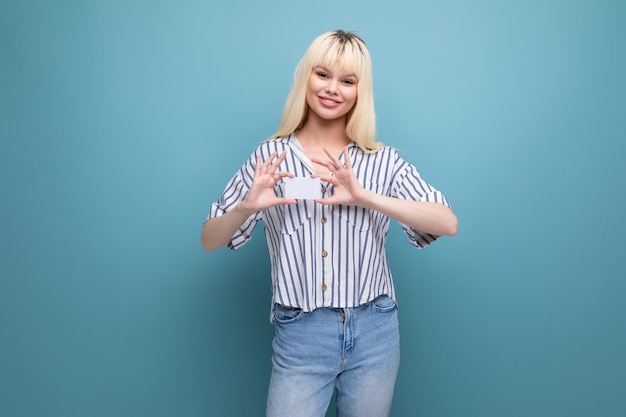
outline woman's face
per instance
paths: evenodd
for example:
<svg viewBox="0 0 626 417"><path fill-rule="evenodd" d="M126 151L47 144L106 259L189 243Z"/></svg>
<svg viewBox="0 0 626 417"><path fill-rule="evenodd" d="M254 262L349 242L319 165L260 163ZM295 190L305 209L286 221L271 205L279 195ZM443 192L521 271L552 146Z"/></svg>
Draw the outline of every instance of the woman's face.
<svg viewBox="0 0 626 417"><path fill-rule="evenodd" d="M355 75L342 71L336 62L334 65L328 68L320 66L313 68L308 80L307 85L306 101L312 113L322 119L327 120L333 120L345 117L348 112L354 107L357 97L357 85L358 81Z"/></svg>

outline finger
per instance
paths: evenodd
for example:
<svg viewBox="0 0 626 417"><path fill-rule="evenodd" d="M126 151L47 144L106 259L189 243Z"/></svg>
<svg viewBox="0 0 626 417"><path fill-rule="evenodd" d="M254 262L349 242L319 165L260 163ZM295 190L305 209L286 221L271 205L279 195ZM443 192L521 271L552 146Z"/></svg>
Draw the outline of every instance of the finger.
<svg viewBox="0 0 626 417"><path fill-rule="evenodd" d="M348 147L346 146L344 150L344 166L349 169L351 169L352 168L349 155L348 152Z"/></svg>
<svg viewBox="0 0 626 417"><path fill-rule="evenodd" d="M267 159L264 163L263 166L265 169L269 169L272 165L272 161L273 161L277 154L277 152L273 152Z"/></svg>
<svg viewBox="0 0 626 417"><path fill-rule="evenodd" d="M326 205L333 204L333 199L331 198L325 198L321 199L317 199L313 200L317 203L321 203L319 204Z"/></svg>
<svg viewBox="0 0 626 417"><path fill-rule="evenodd" d="M344 166L343 165L336 156L334 156L327 148L323 148L324 151L328 156L330 160L330 161L335 169L340 169Z"/></svg>
<svg viewBox="0 0 626 417"><path fill-rule="evenodd" d="M279 204L295 204L298 202L294 199L281 198L280 200L279 198Z"/></svg>
<svg viewBox="0 0 626 417"><path fill-rule="evenodd" d="M256 158L255 175L259 173L262 168L261 156L259 155L258 154Z"/></svg>
<svg viewBox="0 0 626 417"><path fill-rule="evenodd" d="M287 177L292 178L294 177L294 174L292 173L282 171L274 173L274 176L280 179L281 178Z"/></svg>
<svg viewBox="0 0 626 417"><path fill-rule="evenodd" d="M337 169L334 164L330 161L326 160L322 160L314 158L311 161L317 164L325 167L330 170L335 170Z"/></svg>
<svg viewBox="0 0 626 417"><path fill-rule="evenodd" d="M285 150L278 156L277 160L272 163L272 165L271 170L274 172L270 172L273 174L278 168L281 164L285 158L287 154L287 151ZM278 153L276 152L273 155Z"/></svg>
<svg viewBox="0 0 626 417"><path fill-rule="evenodd" d="M311 175L311 178L317 178L321 180L322 182L326 182L336 185L336 181L335 178L332 173L330 174L325 174L327 175L319 174L315 174Z"/></svg>
<svg viewBox="0 0 626 417"><path fill-rule="evenodd" d="M282 161L286 158L287 152L287 150L284 150L278 157L277 161L275 162L278 164L282 163Z"/></svg>

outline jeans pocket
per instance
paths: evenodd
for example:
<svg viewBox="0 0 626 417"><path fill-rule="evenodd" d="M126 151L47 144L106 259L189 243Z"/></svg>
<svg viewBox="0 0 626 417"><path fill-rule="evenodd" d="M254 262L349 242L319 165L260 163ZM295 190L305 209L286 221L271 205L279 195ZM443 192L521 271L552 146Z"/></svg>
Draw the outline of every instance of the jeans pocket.
<svg viewBox="0 0 626 417"><path fill-rule="evenodd" d="M284 306L280 304L275 304L274 309L274 318L276 322L281 324L285 324L296 321L301 317L302 313L302 309L293 307Z"/></svg>
<svg viewBox="0 0 626 417"><path fill-rule="evenodd" d="M387 295L383 294L375 298L371 303L372 309L382 313L394 311L397 307L395 302Z"/></svg>

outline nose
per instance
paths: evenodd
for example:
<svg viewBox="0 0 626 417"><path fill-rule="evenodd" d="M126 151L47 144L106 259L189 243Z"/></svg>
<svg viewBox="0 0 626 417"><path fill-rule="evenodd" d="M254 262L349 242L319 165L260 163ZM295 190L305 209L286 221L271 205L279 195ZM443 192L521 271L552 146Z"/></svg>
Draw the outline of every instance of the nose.
<svg viewBox="0 0 626 417"><path fill-rule="evenodd" d="M336 81L332 80L333 81L329 81L325 89L327 93L333 95L337 94L337 88Z"/></svg>

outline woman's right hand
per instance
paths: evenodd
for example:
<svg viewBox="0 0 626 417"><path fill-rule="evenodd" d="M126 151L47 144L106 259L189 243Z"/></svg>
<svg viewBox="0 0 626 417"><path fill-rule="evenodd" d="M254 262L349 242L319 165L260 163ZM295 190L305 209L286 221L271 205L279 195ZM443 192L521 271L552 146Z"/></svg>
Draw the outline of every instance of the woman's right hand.
<svg viewBox="0 0 626 417"><path fill-rule="evenodd" d="M275 151L264 163L258 155L253 180L251 187L246 196L235 208L219 216L207 220L204 224L201 236L202 245L206 251L211 251L228 244L236 231L250 216L259 211L279 204L295 204L296 200L277 197L274 191L274 187L281 178L295 176L286 172L279 172L278 168L286 156L287 151L283 151L279 157Z"/></svg>
<svg viewBox="0 0 626 417"><path fill-rule="evenodd" d="M281 178L288 177L292 178L294 174L277 170L287 154L286 149L278 156L278 152L273 152L266 161L262 161L260 155L257 155L256 165L253 182L249 191L244 200L240 203L244 209L252 213L274 206L284 204L295 204L297 200L277 197L274 191L274 187Z"/></svg>

